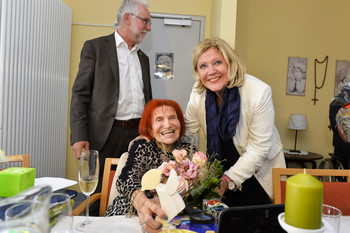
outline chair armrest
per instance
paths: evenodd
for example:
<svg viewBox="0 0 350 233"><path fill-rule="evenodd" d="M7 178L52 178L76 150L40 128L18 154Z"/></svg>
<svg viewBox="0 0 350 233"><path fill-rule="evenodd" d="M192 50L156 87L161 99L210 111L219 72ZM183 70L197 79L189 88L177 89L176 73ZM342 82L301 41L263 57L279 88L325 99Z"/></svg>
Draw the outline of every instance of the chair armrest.
<svg viewBox="0 0 350 233"><path fill-rule="evenodd" d="M86 199L85 201L81 203L78 207L73 210L73 214L74 216L78 216L82 214L86 209ZM92 195L89 198L89 206L91 206L95 201L96 203L96 201L101 199L101 193L96 193Z"/></svg>

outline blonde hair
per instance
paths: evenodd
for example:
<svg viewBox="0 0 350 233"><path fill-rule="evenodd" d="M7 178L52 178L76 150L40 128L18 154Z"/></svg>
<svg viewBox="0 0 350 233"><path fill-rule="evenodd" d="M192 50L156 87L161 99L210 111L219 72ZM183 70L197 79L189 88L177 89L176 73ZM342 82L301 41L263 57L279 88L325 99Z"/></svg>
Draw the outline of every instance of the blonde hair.
<svg viewBox="0 0 350 233"><path fill-rule="evenodd" d="M194 49L192 53L193 63L193 71L195 72L197 81L194 86L194 88L200 91L206 90L206 87L202 83L198 76L197 64L200 56L209 49L213 47L214 48L223 55L224 58L228 65L228 78L229 82L227 86L229 89L235 86L239 87L243 85L245 73L246 69L244 64L241 60L237 55L234 50L227 42L222 39L218 38L214 38L212 39L206 39L203 41L198 43Z"/></svg>

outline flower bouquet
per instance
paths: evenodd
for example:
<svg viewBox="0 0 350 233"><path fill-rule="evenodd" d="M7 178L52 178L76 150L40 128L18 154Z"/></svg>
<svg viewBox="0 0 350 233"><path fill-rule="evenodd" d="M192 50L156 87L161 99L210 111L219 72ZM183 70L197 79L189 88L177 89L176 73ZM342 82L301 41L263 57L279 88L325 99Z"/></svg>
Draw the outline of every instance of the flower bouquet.
<svg viewBox="0 0 350 233"><path fill-rule="evenodd" d="M336 122L338 126L338 130L341 137L344 141L344 142L349 143L350 141L350 103L346 103L348 104L343 105L338 111L336 115Z"/></svg>
<svg viewBox="0 0 350 233"><path fill-rule="evenodd" d="M220 195L216 192L216 188L220 186L220 178L223 172L221 163L216 159L211 159L201 152L197 152L188 155L186 150L182 149L172 151L173 158L164 158L164 162L159 168L162 172L166 180L173 168L177 173L180 179L180 183L177 190L183 197L186 204L190 204L200 208L202 204L203 199L220 198Z"/></svg>

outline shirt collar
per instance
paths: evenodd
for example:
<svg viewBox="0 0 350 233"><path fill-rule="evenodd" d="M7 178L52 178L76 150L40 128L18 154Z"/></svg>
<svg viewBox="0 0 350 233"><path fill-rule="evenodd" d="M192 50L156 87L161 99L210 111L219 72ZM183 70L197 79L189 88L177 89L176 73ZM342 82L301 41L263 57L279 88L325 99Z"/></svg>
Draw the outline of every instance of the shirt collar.
<svg viewBox="0 0 350 233"><path fill-rule="evenodd" d="M115 34L116 47L118 48L120 46L125 46L123 47L128 48L128 45L127 44L117 31L116 29L114 34ZM135 44L133 48L130 50L132 51L136 50L135 51L139 50L141 45L139 44Z"/></svg>

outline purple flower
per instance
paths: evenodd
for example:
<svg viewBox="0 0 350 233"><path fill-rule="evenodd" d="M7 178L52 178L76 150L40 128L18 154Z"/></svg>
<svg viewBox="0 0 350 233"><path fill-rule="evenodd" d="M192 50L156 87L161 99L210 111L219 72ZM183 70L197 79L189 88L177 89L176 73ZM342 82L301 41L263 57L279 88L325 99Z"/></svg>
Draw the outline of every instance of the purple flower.
<svg viewBox="0 0 350 233"><path fill-rule="evenodd" d="M171 161L173 160L169 161L167 164L167 162L163 162L161 166L158 167L158 169L162 171L164 175L169 176L171 168L172 169L174 169L175 171L176 167L175 161Z"/></svg>
<svg viewBox="0 0 350 233"><path fill-rule="evenodd" d="M181 163L179 164L178 169L178 173L183 177L186 179L196 179L199 173L198 172L198 165L197 165L193 162L187 159Z"/></svg>

